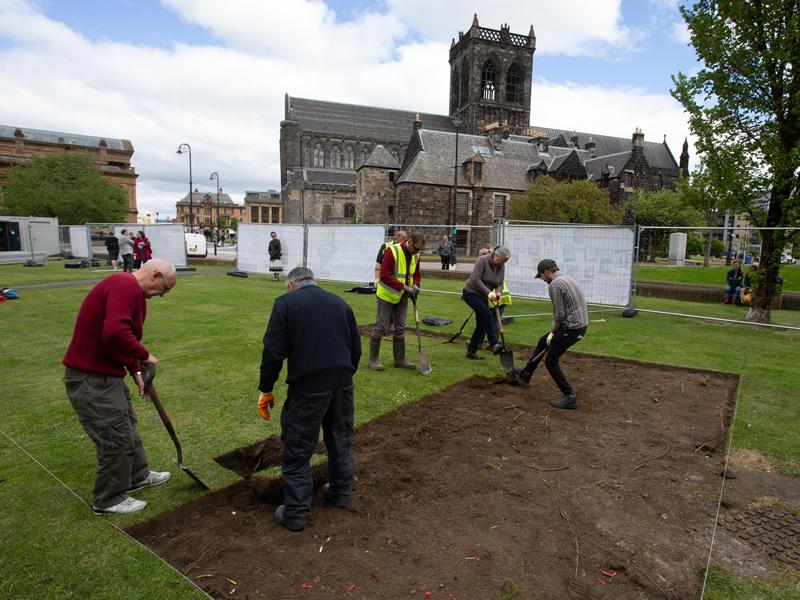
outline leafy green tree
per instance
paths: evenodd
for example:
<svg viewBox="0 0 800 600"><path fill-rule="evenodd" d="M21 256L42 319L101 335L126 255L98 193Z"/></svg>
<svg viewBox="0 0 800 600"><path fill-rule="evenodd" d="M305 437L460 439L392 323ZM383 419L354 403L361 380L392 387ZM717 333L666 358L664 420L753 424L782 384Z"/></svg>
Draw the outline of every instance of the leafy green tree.
<svg viewBox="0 0 800 600"><path fill-rule="evenodd" d="M689 30L691 42L702 65L698 72L690 76L680 73L675 77L673 95L688 112L691 131L697 136L697 147L708 169L711 183L722 198L751 215L751 222L758 227L782 227L796 225L800 214L799 174L800 152L800 0L698 0L692 6L680 8ZM776 290L781 254L786 236L782 231L763 230L760 264L761 280L746 319L755 322L769 323L771 302ZM764 216L757 214L755 201L769 193L769 206Z"/></svg>
<svg viewBox="0 0 800 600"><path fill-rule="evenodd" d="M26 216L57 217L61 224L73 224L113 222L121 222L127 209L127 194L122 187L106 179L92 163L91 155L80 152L61 152L49 156L35 158L28 164L12 167L8 172L8 182L3 195L4 209L7 214Z"/></svg>
<svg viewBox="0 0 800 600"><path fill-rule="evenodd" d="M622 219L622 211L612 206L607 191L601 189L594 183L584 180L567 183L560 183L548 176L537 179L525 195L513 198L511 204L511 217L516 220L575 223L608 224L620 224Z"/></svg>
<svg viewBox="0 0 800 600"><path fill-rule="evenodd" d="M725 200L717 191L716 187L712 184L711 177L703 162L692 172L690 180L681 176L676 186L676 191L686 204L695 208L702 212L705 227L714 227L719 225L721 211L728 207ZM713 231L707 229L703 267L709 267L713 236Z"/></svg>
<svg viewBox="0 0 800 600"><path fill-rule="evenodd" d="M651 192L640 190L633 197L633 215L637 224L641 226L662 227L692 227L703 226L703 217L701 211L688 205L677 192L670 190ZM646 229L643 233L640 240L640 256L646 260L655 261L657 250L668 233L669 229Z"/></svg>

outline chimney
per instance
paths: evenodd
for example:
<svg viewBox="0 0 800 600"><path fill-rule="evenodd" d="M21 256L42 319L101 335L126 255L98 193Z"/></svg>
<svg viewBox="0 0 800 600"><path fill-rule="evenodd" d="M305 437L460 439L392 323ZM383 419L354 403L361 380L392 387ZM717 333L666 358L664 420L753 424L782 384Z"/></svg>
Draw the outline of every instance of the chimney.
<svg viewBox="0 0 800 600"><path fill-rule="evenodd" d="M580 148L578 135L574 130L570 139L572 144L574 148L578 149Z"/></svg>
<svg viewBox="0 0 800 600"><path fill-rule="evenodd" d="M21 129L17 128L14 132L15 142L15 154L20 155L24 154L24 135Z"/></svg>
<svg viewBox="0 0 800 600"><path fill-rule="evenodd" d="M413 123L413 130L417 130L421 129L422 125L422 122L419 113L416 113L414 122Z"/></svg>
<svg viewBox="0 0 800 600"><path fill-rule="evenodd" d="M590 135L585 145L585 148L590 154L591 159L596 157L596 144Z"/></svg>
<svg viewBox="0 0 800 600"><path fill-rule="evenodd" d="M542 134L537 136L533 138L533 141L536 145L539 152L548 153L548 140L547 136Z"/></svg>
<svg viewBox="0 0 800 600"><path fill-rule="evenodd" d="M641 129L637 126L632 136L632 147L634 148L639 147L643 148L644 142L644 134Z"/></svg>
<svg viewBox="0 0 800 600"><path fill-rule="evenodd" d="M108 164L107 153L107 143L105 139L101 139L98 145L99 147L99 162L102 164Z"/></svg>

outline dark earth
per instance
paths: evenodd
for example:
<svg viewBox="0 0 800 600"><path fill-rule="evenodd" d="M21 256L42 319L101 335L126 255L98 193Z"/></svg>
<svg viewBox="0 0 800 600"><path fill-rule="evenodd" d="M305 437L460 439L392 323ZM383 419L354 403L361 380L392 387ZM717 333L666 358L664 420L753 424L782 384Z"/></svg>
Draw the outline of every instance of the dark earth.
<svg viewBox="0 0 800 600"><path fill-rule="evenodd" d="M216 598L398 598L465 599L594 598L698 598L720 497L725 457L725 438L739 381L735 375L638 363L570 352L561 362L578 392L578 411L553 410L547 402L559 394L545 370L537 371L530 386L507 384L504 380L473 377L359 426L353 449L357 465L357 483L349 508L328 507L317 493L306 530L292 534L275 523L272 515L281 498L281 480L251 473L280 464L280 441L275 437L217 458L220 463L246 476L243 481L131 528L130 532ZM758 564L768 572L770 558L739 538L725 519L743 513L741 524L774 514L787 520L781 511L754 513L748 498L766 485L741 472L727 487L718 540L729 540L719 558L730 564ZM314 471L318 485L325 481L324 453ZM794 547L781 554L790 560Z"/></svg>

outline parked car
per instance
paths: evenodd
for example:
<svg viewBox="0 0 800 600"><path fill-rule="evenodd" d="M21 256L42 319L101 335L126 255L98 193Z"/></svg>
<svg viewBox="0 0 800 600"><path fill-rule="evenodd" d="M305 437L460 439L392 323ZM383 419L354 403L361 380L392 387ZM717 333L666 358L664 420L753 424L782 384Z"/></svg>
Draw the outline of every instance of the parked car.
<svg viewBox="0 0 800 600"><path fill-rule="evenodd" d="M784 254L781 258L781 264L795 264L797 263L797 259L788 254Z"/></svg>
<svg viewBox="0 0 800 600"><path fill-rule="evenodd" d="M187 256L192 257L207 257L207 241L204 235L196 233L185 233L185 237Z"/></svg>

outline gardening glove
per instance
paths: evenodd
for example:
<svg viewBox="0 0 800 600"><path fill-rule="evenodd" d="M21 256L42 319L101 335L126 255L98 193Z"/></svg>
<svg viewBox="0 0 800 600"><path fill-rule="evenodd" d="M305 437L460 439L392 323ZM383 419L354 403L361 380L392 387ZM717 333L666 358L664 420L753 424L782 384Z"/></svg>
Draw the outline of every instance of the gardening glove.
<svg viewBox="0 0 800 600"><path fill-rule="evenodd" d="M415 284L412 287L415 297L419 295L420 291L419 285Z"/></svg>
<svg viewBox="0 0 800 600"><path fill-rule="evenodd" d="M270 408L274 408L274 395L270 392L268 393L261 393L259 398L258 405L258 411L262 418L267 421L271 418L270 412Z"/></svg>
<svg viewBox="0 0 800 600"><path fill-rule="evenodd" d="M495 304L499 303L500 297L500 295L494 290L492 290L488 295L488 300L494 304Z"/></svg>
<svg viewBox="0 0 800 600"><path fill-rule="evenodd" d="M404 285L403 288L405 292L412 300L416 298L416 293L413 287L412 286Z"/></svg>
<svg viewBox="0 0 800 600"><path fill-rule="evenodd" d="M546 343L548 347L549 345L550 347L553 338L554 336L554 332L550 332L547 337Z"/></svg>

